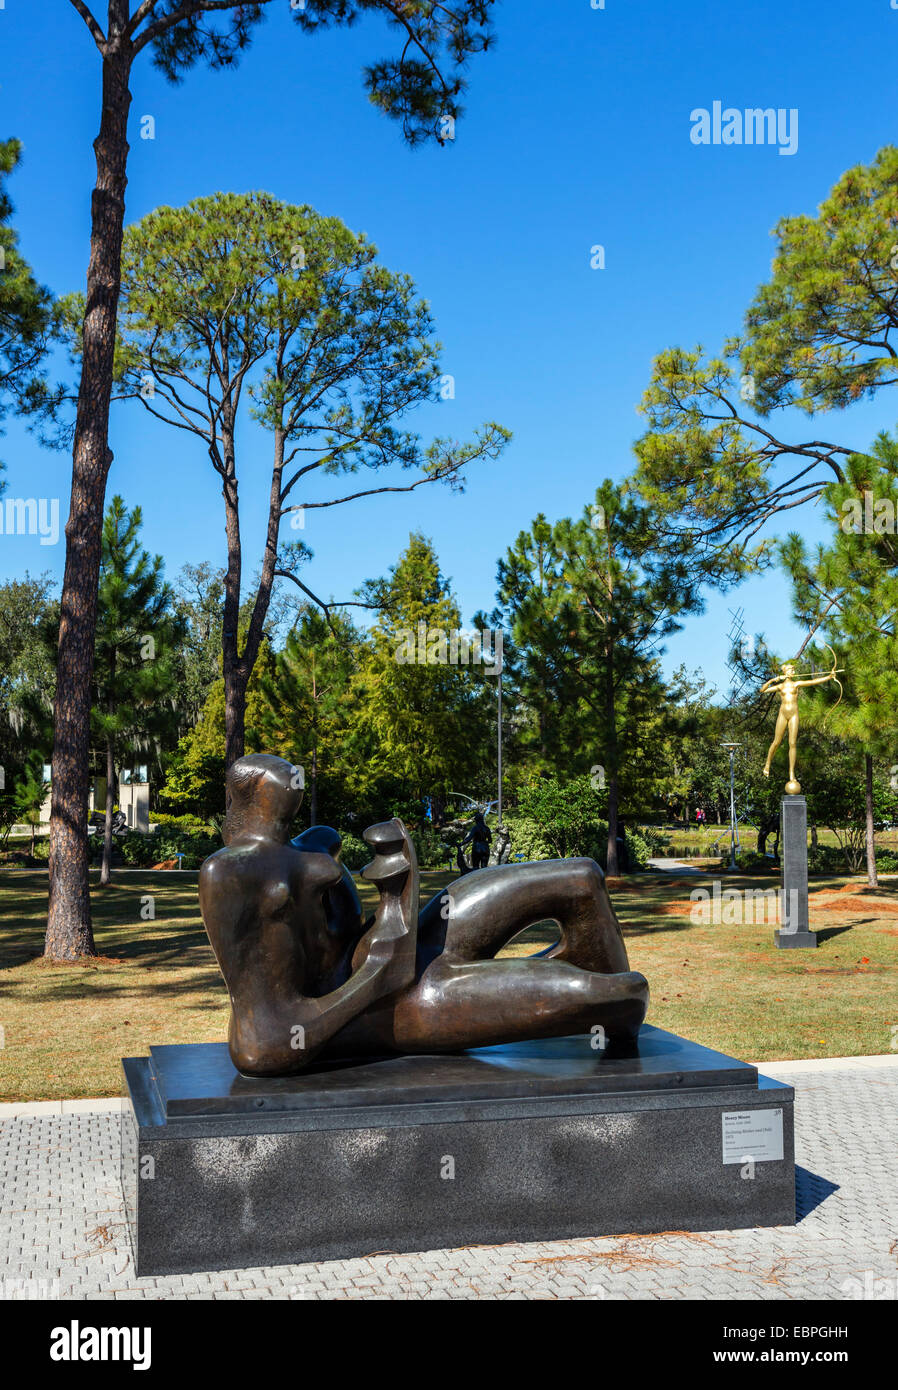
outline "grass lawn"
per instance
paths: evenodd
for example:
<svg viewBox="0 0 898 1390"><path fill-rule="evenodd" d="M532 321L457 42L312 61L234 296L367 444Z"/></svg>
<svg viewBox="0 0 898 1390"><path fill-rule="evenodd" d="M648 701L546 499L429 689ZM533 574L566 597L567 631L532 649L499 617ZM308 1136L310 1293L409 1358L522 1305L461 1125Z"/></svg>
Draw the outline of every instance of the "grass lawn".
<svg viewBox="0 0 898 1390"><path fill-rule="evenodd" d="M812 880L811 926L819 932L818 951L777 951L773 945L773 924L756 911L756 924L704 924L690 920L690 890L713 879L636 876L625 880L611 893L626 936L631 965L647 975L653 992L648 1021L749 1060L888 1053L898 1021L898 879L887 880L878 891L864 891L861 879ZM147 872L115 875L112 887L93 892L95 934L101 958L83 965L47 965L41 957L47 890L46 872L0 875L0 1101L32 1100L119 1094L119 1057L145 1053L150 1044L220 1040L226 1038L228 1011L226 992L198 915L195 875ZM556 939L548 924L530 929L507 948L505 955L527 955ZM422 902L452 880L448 873L422 873ZM776 884L774 878L725 878L724 887L759 889ZM155 920L140 917L148 895L154 899ZM363 883L360 890L369 910L375 902L375 891Z"/></svg>

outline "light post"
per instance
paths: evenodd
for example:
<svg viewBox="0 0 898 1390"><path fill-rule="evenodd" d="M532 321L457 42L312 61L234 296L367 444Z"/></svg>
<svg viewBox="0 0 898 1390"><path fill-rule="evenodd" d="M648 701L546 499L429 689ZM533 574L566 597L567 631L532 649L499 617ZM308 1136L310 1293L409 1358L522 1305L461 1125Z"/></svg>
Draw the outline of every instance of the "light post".
<svg viewBox="0 0 898 1390"><path fill-rule="evenodd" d="M497 804L498 818L498 825L501 829L502 823L503 768L502 757L502 668L500 664L497 680L498 702L497 731L497 762L498 784L498 800Z"/></svg>
<svg viewBox="0 0 898 1390"><path fill-rule="evenodd" d="M728 749L730 764L730 815L731 843L730 870L735 870L737 866L736 861L736 847L738 843L738 835L735 809L734 786L734 761L736 749L742 747L742 743L730 742L722 742L721 747Z"/></svg>

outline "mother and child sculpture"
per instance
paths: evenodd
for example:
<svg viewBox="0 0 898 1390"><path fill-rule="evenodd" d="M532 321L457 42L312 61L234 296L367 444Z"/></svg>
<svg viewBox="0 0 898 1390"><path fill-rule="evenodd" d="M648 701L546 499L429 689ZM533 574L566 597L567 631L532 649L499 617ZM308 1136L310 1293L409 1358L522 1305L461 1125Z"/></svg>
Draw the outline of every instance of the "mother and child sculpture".
<svg viewBox="0 0 898 1390"><path fill-rule="evenodd" d="M340 836L328 827L314 826L288 843L286 839L303 797L294 766L277 756L258 754L239 758L228 771L224 847L205 861L199 879L203 920L231 997L230 1054L237 1071L248 1076L284 1076L305 1071L317 1059L457 1052L485 1046L602 1030L611 1049L632 1047L646 1012L649 994L646 978L630 969L621 932L598 865L588 858L493 866L457 879L418 911L419 875L413 842L398 818L378 824L363 833L374 857L361 874L379 890L378 909L366 920L351 874L339 861ZM497 953L525 928L548 919L558 924L560 941L541 956L495 959Z"/></svg>

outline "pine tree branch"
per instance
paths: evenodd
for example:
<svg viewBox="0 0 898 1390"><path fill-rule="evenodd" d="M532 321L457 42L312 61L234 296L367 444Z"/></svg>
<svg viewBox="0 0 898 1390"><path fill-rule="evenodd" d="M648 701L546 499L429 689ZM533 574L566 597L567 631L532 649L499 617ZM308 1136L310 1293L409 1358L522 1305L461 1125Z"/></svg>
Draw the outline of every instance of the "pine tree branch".
<svg viewBox="0 0 898 1390"><path fill-rule="evenodd" d="M84 0L69 0L86 25L97 46L102 52L107 40L98 22L88 7Z"/></svg>

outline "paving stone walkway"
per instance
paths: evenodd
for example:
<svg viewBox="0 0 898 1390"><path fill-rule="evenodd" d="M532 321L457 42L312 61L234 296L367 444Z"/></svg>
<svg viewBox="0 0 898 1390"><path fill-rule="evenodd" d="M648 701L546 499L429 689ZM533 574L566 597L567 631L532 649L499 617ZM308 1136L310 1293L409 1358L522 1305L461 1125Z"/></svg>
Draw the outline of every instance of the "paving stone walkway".
<svg viewBox="0 0 898 1390"><path fill-rule="evenodd" d="M572 1240L375 1256L327 1263L136 1280L134 1274L118 1179L119 1115L110 1110L0 1115L0 1297L102 1299L623 1299L898 1299L898 1057L765 1065L763 1071L795 1086L799 1221L795 1228Z"/></svg>

